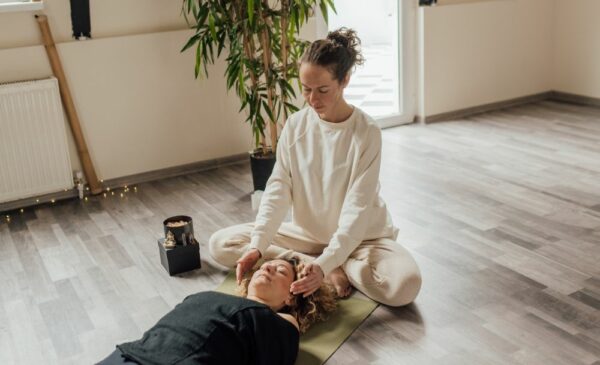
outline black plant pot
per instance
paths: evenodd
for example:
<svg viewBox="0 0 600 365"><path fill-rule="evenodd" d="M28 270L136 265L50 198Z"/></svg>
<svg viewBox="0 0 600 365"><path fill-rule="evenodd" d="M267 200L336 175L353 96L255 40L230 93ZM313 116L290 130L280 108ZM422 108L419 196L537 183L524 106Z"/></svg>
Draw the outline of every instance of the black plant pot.
<svg viewBox="0 0 600 365"><path fill-rule="evenodd" d="M254 191L259 190L264 191L266 186L267 181L271 174L276 161L274 154L264 155L259 151L254 151L256 152L250 154L251 169L252 173L253 181Z"/></svg>

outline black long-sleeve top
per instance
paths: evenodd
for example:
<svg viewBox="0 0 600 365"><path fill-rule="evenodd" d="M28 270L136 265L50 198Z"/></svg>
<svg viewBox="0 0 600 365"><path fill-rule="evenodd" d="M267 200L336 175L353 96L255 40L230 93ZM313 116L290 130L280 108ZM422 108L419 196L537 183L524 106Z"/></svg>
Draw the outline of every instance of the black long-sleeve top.
<svg viewBox="0 0 600 365"><path fill-rule="evenodd" d="M288 321L282 318L269 307L261 303L244 298L210 291L195 294L187 297L170 312L160 319L152 328L145 332L140 340L121 344L117 346L126 358L145 364L198 364L277 365L293 365L298 353L299 333L296 327Z"/></svg>

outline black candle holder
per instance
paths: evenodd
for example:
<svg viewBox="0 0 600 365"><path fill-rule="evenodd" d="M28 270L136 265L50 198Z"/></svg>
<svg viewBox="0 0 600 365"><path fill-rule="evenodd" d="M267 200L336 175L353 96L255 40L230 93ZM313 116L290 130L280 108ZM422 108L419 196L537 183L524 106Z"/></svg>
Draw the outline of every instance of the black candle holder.
<svg viewBox="0 0 600 365"><path fill-rule="evenodd" d="M177 245L184 245L191 244L195 241L194 237L193 226L192 218L188 216L182 215L170 217L163 221L164 231L166 238L169 231L174 235L174 238ZM170 226L176 224L180 224L182 225Z"/></svg>
<svg viewBox="0 0 600 365"><path fill-rule="evenodd" d="M165 237L158 240L158 244L161 263L171 276L185 272L201 268L199 244L194 237L192 219L187 216L180 215L168 218L163 222ZM175 246L165 245L166 237L171 233L175 242ZM172 223L182 223L176 225Z"/></svg>

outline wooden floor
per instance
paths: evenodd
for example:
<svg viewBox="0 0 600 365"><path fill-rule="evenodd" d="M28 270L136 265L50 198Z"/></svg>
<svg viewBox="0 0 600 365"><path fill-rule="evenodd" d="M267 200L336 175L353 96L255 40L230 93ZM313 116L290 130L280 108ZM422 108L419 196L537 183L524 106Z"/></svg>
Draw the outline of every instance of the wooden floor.
<svg viewBox="0 0 600 365"><path fill-rule="evenodd" d="M404 308L379 307L327 363L334 364L600 364L600 110L548 101L480 115L465 120L421 126L413 125L384 130L382 193L401 232L398 241L413 253L425 280L416 303ZM120 197L121 190L107 197L90 198L89 202L71 201L11 213L11 222L0 222L0 364L90 364L111 352L116 343L136 338L189 293L216 288L226 273L212 266L205 245L211 233L224 226L254 220L250 204L251 181L247 164L239 164L215 170L143 184ZM191 214L197 237L202 243L203 269L182 277L169 277L159 263L156 241L162 234L162 219L173 214Z"/></svg>

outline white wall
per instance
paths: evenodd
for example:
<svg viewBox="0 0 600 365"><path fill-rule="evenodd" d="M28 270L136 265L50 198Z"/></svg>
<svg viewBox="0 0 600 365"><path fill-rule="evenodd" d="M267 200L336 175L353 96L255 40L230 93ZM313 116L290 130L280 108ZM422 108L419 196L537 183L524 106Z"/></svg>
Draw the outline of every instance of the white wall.
<svg viewBox="0 0 600 365"><path fill-rule="evenodd" d="M234 91L227 94L223 75L225 67L222 61L209 68L209 78L205 80L194 80L194 51L179 52L191 34L180 15L181 1L112 0L90 1L93 40L75 41L71 38L70 6L68 0L45 1L45 8L81 122L91 156L100 179L108 179L206 160L244 153L251 149L251 128L242 121L246 118L238 113L239 103ZM51 76L51 71L32 12L20 13L0 13L0 82L35 79ZM79 160L70 136L73 169L79 169ZM310 29L303 34L313 34Z"/></svg>
<svg viewBox="0 0 600 365"><path fill-rule="evenodd" d="M92 33L93 38L102 38L143 33L150 33L180 29L186 28L185 20L180 16L181 1L113 0L103 0L101 1L90 1L90 6ZM0 13L0 49L36 45L40 44L39 31L32 12L21 12L17 13ZM45 0L43 13L48 16L53 35L56 43L71 42L70 0Z"/></svg>
<svg viewBox="0 0 600 365"><path fill-rule="evenodd" d="M495 0L424 8L424 109L427 116L553 90L553 66L554 0Z"/></svg>
<svg viewBox="0 0 600 365"><path fill-rule="evenodd" d="M210 79L197 81L193 77L193 53L178 53L190 33L180 15L180 1L108 0L90 2L93 40L72 41L68 0L45 1L45 7L74 98L91 154L100 178L107 179L247 152L251 146L251 132L238 113L238 102L234 93L226 94L223 77L224 64L220 62L210 70ZM551 90L555 90L600 98L600 23L596 20L600 10L600 0L493 0L424 9L424 93L425 115L432 115ZM33 14L28 13L0 13L0 82L41 78L52 75ZM305 38L313 37L316 26L312 20L302 33ZM71 138L71 152L74 169L80 166Z"/></svg>
<svg viewBox="0 0 600 365"><path fill-rule="evenodd" d="M553 83L553 88L558 91L592 97L600 99L600 0L556 0L555 25L555 45L553 55L554 60Z"/></svg>

